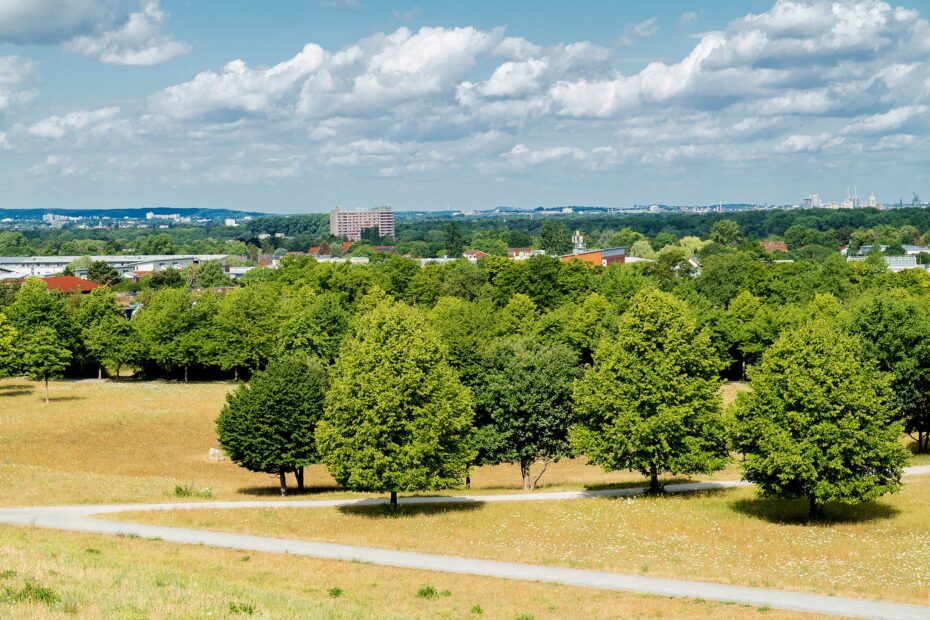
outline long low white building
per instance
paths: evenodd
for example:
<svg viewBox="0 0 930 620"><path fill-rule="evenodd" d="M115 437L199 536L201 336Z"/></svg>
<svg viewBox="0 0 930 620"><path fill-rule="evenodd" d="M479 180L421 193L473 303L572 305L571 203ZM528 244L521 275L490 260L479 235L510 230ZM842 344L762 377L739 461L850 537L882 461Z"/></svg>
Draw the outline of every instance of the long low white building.
<svg viewBox="0 0 930 620"><path fill-rule="evenodd" d="M179 269L208 261L225 261L229 255L225 254L189 254L187 255L101 255L88 257L91 262L105 262L114 268L124 277L139 273L159 272L169 268ZM24 257L0 257L0 279L18 279L30 276L44 277L61 273L71 262L84 258L80 256L28 256Z"/></svg>

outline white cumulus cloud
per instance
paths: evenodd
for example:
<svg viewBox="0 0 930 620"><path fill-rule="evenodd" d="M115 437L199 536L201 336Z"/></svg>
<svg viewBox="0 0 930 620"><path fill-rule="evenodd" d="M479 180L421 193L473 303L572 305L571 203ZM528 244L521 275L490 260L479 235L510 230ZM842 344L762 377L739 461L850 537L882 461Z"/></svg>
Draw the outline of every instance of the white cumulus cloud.
<svg viewBox="0 0 930 620"><path fill-rule="evenodd" d="M122 0L0 0L0 40L23 44L60 42L79 35L91 33L103 27L111 27L128 17L130 6L129 2Z"/></svg>
<svg viewBox="0 0 930 620"><path fill-rule="evenodd" d="M77 111L61 116L51 116L34 123L28 127L28 134L34 137L55 140L61 139L70 134L78 133L88 129L94 128L113 120L119 115L120 107L109 107L88 111Z"/></svg>
<svg viewBox="0 0 930 620"><path fill-rule="evenodd" d="M211 70L200 73L191 81L170 87L155 94L152 103L157 110L177 118L192 118L218 116L224 117L269 112L282 97L298 88L303 80L319 68L326 54L318 45L308 43L300 53L288 60L266 69L250 69L242 59L233 61L216 71Z"/></svg>
<svg viewBox="0 0 930 620"><path fill-rule="evenodd" d="M65 46L72 51L95 58L107 64L142 66L149 66L163 63L190 52L190 48L187 44L177 41L163 31L163 26L168 16L160 8L157 0L148 0L138 12L131 13L125 23L117 28L90 35L77 36Z"/></svg>

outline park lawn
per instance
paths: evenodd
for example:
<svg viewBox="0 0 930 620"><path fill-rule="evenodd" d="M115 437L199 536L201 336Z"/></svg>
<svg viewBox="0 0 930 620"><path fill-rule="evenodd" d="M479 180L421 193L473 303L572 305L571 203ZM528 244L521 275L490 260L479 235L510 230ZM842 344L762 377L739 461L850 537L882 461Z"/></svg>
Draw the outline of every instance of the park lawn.
<svg viewBox="0 0 930 620"><path fill-rule="evenodd" d="M729 618L806 619L814 616L716 603L663 598L552 585L382 567L358 563L234 551L143 540L0 526L0 618L237 618L242 617L320 619L391 618L503 619L626 618ZM438 594L433 599L416 596L422 586L432 586ZM336 587L342 592L335 597L329 592Z"/></svg>
<svg viewBox="0 0 930 620"><path fill-rule="evenodd" d="M514 618L524 612L536 618L583 617L744 617L758 612L745 608L533 584L259 554L244 563L236 552L148 541L0 526L0 617L43 617L75 613L79 617L196 617L229 615L229 602L255 605L257 615L280 617L464 617L476 602L486 611L482 617ZM823 527L822 541L802 526L776 525L734 511L732 504L745 490L660 509L662 500L603 500L533 504L489 505L470 510L426 510L395 520L351 512L294 510L187 514L221 530L232 515L241 514L246 530L285 536L351 541L366 544L574 566L588 566L765 586L779 583L756 548L774 540L773 556L785 556L781 541L797 528L798 560L787 572L800 574L798 589L808 588L806 574L837 573L832 579L810 579L809 589L840 592L873 558L881 568L894 553L917 574L927 574L927 530L915 527L907 507L892 518L871 522L876 531L891 529L899 541L880 552L869 542L860 555L838 560L839 549L851 547L847 536L884 539L865 523L840 526L838 535ZM229 462L209 463L206 452L216 445L213 423L233 383L184 384L160 382L62 381L51 384L52 403L44 405L39 384L9 378L0 382L0 506L75 503L144 502L252 499L278 495L275 477L247 472ZM551 465L540 485L547 490L642 484L643 477L629 472L605 473L577 458ZM477 468L472 475L474 493L505 493L520 489L521 479L515 465ZM306 478L314 493L293 498L363 496L340 491L322 467L310 467ZM852 588L854 593L926 603L925 584L904 584L913 594L897 594L905 575L892 572L891 593ZM27 578L52 589L61 600L52 604L9 601L24 590ZM410 594L425 583L453 593L427 602ZM716 554L699 535L726 539L725 549ZM839 535L842 543L822 559L817 552ZM195 497L177 498L174 487L190 483ZM738 478L738 468L733 464L716 478ZM176 514L145 515L133 519L185 518ZM325 592L339 586L346 593L334 601ZM313 535L328 523L334 526L325 536ZM724 386L724 400L740 387ZM803 617L771 611L766 617ZM747 559L741 559L740 544L750 549ZM771 539L769 529L786 532Z"/></svg>
<svg viewBox="0 0 930 620"><path fill-rule="evenodd" d="M930 606L930 476L908 478L903 492L870 505L844 509L830 505L828 512L837 522L809 525L800 520L806 511L803 503L757 499L752 488L654 497L405 508L400 515L389 516L385 508L205 510L107 515L128 521L355 544L443 554L632 573L916 603Z"/></svg>
<svg viewBox="0 0 930 620"><path fill-rule="evenodd" d="M209 449L217 446L214 424L227 392L236 386L231 383L183 383L93 380L53 382L50 388L52 403L45 405L39 384L20 379L0 380L0 506L77 503L160 502L175 498L175 486L191 484L195 495L186 501L209 498L225 500L278 496L277 476L248 472L228 461L210 462L207 457ZM580 459L565 459L549 466L539 486L548 490L611 486L643 482L642 475L628 472L604 472ZM492 493L517 491L522 483L518 466L509 465L477 468L472 474L472 491ZM307 486L317 495L352 496L339 489L323 466L310 466L305 474ZM739 478L734 464L716 478Z"/></svg>

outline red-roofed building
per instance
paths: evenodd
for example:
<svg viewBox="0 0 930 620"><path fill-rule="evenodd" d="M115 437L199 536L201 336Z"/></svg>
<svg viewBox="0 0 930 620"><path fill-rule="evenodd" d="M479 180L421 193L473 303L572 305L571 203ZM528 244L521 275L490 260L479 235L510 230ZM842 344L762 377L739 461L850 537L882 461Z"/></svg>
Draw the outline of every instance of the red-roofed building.
<svg viewBox="0 0 930 620"><path fill-rule="evenodd" d="M95 282L73 276L51 276L42 278L49 290L69 294L75 293L82 294L86 294L102 285Z"/></svg>
<svg viewBox="0 0 930 620"><path fill-rule="evenodd" d="M766 252L772 253L775 252L781 252L788 253L788 248L785 242L781 241L773 240L766 240L761 243Z"/></svg>
<svg viewBox="0 0 930 620"><path fill-rule="evenodd" d="M341 254L345 254L349 249L352 246L353 242L349 241L345 242L343 242L340 247L340 252Z"/></svg>
<svg viewBox="0 0 930 620"><path fill-rule="evenodd" d="M467 250L463 252L463 256L470 261L476 261L482 258L488 257L490 255L482 251L472 249L474 250Z"/></svg>

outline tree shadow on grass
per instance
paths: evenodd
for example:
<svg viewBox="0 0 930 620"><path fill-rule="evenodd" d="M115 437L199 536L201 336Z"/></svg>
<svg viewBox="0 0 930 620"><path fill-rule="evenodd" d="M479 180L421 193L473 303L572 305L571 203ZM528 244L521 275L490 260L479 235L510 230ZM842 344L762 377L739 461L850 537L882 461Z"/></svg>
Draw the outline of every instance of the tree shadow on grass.
<svg viewBox="0 0 930 620"><path fill-rule="evenodd" d="M644 478L641 480L636 480L620 482L604 483L592 483L583 485L583 489L589 491L644 488L648 487L649 483L648 479ZM701 480L684 477L678 477L674 478L660 479L661 484L665 486L679 484L705 482Z"/></svg>
<svg viewBox="0 0 930 620"><path fill-rule="evenodd" d="M86 400L86 398L82 396L55 396L49 395L49 402L58 402L79 401Z"/></svg>
<svg viewBox="0 0 930 620"><path fill-rule="evenodd" d="M646 500L656 500L684 502L688 502L697 501L701 499L708 499L726 495L731 493L735 490L731 487L720 487L718 488L706 488L684 491L671 491L665 490L655 493L646 490L642 493L623 495L608 496L601 498L607 501Z"/></svg>
<svg viewBox="0 0 930 620"><path fill-rule="evenodd" d="M356 505L342 506L338 508L340 513L349 516L357 516L372 519L384 519L423 516L437 516L445 513L460 512L471 512L480 510L484 508L484 502L464 500L460 502L436 504L425 504L407 503L401 498L399 503L395 508L385 503L361 503Z"/></svg>
<svg viewBox="0 0 930 620"><path fill-rule="evenodd" d="M773 523L786 524L829 525L847 523L862 523L893 518L900 512L897 508L883 503L873 502L851 505L830 503L822 506L820 516L810 519L808 513L808 503L806 499L784 500L783 499L757 498L737 499L730 503L731 508L737 512Z"/></svg>
<svg viewBox="0 0 930 620"><path fill-rule="evenodd" d="M238 492L244 495L266 497L280 497L280 487L276 485L268 485L266 486L258 486L239 488ZM287 497L311 495L316 494L343 490L342 488L334 485L330 486L321 486L307 486L302 490L289 487L287 491Z"/></svg>
<svg viewBox="0 0 930 620"><path fill-rule="evenodd" d="M9 384L0 386L0 397L14 397L29 394L35 391L35 386L31 384Z"/></svg>
<svg viewBox="0 0 930 620"><path fill-rule="evenodd" d="M918 446L917 442L913 440L906 441L906 449L908 450L912 457L925 455L930 457L930 452L920 452Z"/></svg>

